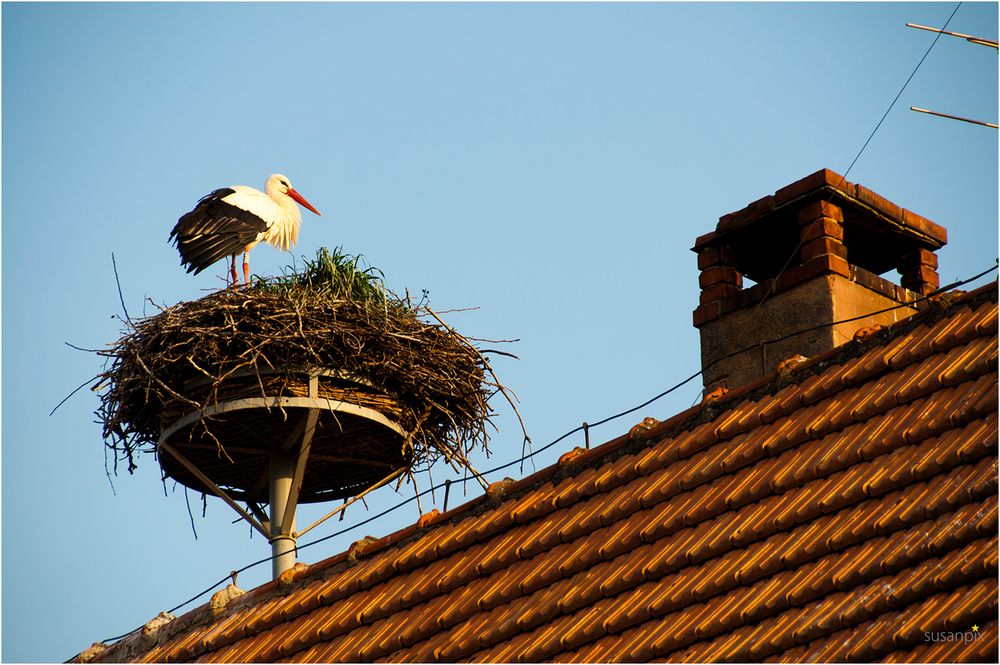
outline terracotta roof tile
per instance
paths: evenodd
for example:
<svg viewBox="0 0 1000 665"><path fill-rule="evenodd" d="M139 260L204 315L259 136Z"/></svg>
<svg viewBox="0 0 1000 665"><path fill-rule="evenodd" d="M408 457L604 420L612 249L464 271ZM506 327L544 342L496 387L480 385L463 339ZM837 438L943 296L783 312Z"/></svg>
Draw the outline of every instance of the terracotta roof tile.
<svg viewBox="0 0 1000 665"><path fill-rule="evenodd" d="M401 640L399 628L395 621L391 618L385 618L373 624L363 646L358 652L359 656L358 660L364 662L371 662L380 655L398 650L404 646Z"/></svg>
<svg viewBox="0 0 1000 665"><path fill-rule="evenodd" d="M632 612L620 612L616 617L610 616L610 610L626 604L605 602L573 615L562 632L557 650L554 645L545 653L544 658L550 658L564 649L574 649L577 645L591 642L618 631L618 625L630 625L637 622L636 613L649 612L645 606L647 600L646 593L652 592L653 586L647 585L630 596ZM614 622L614 618L620 619Z"/></svg>
<svg viewBox="0 0 1000 665"><path fill-rule="evenodd" d="M353 646L351 641L347 639L347 635L335 640L315 645L301 654L306 655L304 662L339 662L350 661L349 656L349 649Z"/></svg>
<svg viewBox="0 0 1000 665"><path fill-rule="evenodd" d="M480 648L486 648L504 642L519 632L519 628L516 622L517 615L530 605L531 597L521 597L506 605L497 608L489 613L491 618L479 635L477 641ZM448 639L450 635L442 634L443 639Z"/></svg>
<svg viewBox="0 0 1000 665"><path fill-rule="evenodd" d="M619 633L634 625L645 622L652 617L651 610L651 602L654 597L661 593L663 588L668 587L675 578L669 576L656 583L646 583L636 586L634 591L624 596L617 602L613 603L607 612L593 612L592 617L595 622L599 619L604 633L613 634ZM563 642L563 648L574 649L594 638L594 633L585 631L575 631L568 634Z"/></svg>
<svg viewBox="0 0 1000 665"><path fill-rule="evenodd" d="M441 595L425 604L413 608L406 616L408 620L402 626L401 642L408 644L413 644L419 648L421 641L433 639L435 635L444 635L440 621L441 614L450 603L451 599L449 595ZM433 644L425 643L422 648L425 655L427 650L435 648ZM427 660L426 656L422 658L415 656L415 660Z"/></svg>
<svg viewBox="0 0 1000 665"><path fill-rule="evenodd" d="M967 343L979 336L975 328L978 318L974 313L972 316L963 316L953 317L933 327L933 333L930 345L935 352L942 352Z"/></svg>
<svg viewBox="0 0 1000 665"><path fill-rule="evenodd" d="M431 529L422 537L400 546L399 550L392 559L392 566L397 573L405 573L427 564L438 557L437 545L449 535L448 524L441 528Z"/></svg>
<svg viewBox="0 0 1000 665"><path fill-rule="evenodd" d="M551 512L556 509L554 498L556 494L555 487L551 482L547 482L526 495L513 509L512 516L517 524L528 524L533 520Z"/></svg>
<svg viewBox="0 0 1000 665"><path fill-rule="evenodd" d="M975 306L970 304L969 307L973 309L974 313L972 317L976 335L982 336L995 335L998 331L998 312L996 308L991 306L990 302L982 302Z"/></svg>
<svg viewBox="0 0 1000 665"><path fill-rule="evenodd" d="M997 335L998 321L998 312L996 307L981 306L977 311L979 315L975 327L977 334L987 337Z"/></svg>
<svg viewBox="0 0 1000 665"><path fill-rule="evenodd" d="M907 655L960 653L922 643L922 633L971 617L985 624L984 607L996 609L997 450L996 287L974 291L947 310L940 306L803 364L796 371L726 395L654 426L641 440L622 437L506 487L503 494L475 499L419 531L413 527L368 545L349 561L343 554L309 568L279 595L265 587L232 602L216 619L202 608L170 623L159 644L138 654L146 660L269 661L475 661L780 660L906 659ZM110 657L136 646L129 638L106 652ZM983 648L996 652L995 622L992 641Z"/></svg>
<svg viewBox="0 0 1000 665"><path fill-rule="evenodd" d="M463 655L474 653L481 648L481 637L489 631L493 618L490 614L482 613L464 624L457 630L449 634L444 644L435 650L435 657L445 662L454 662Z"/></svg>
<svg viewBox="0 0 1000 665"><path fill-rule="evenodd" d="M649 639L650 635L644 635L642 631L632 628L618 635L610 635L588 644L575 652L570 662L582 662L586 663L601 662L623 662L629 659L622 658L621 654L630 654L632 660L637 661L650 660L654 655Z"/></svg>
<svg viewBox="0 0 1000 665"><path fill-rule="evenodd" d="M929 325L922 325L916 330L913 338L910 343L900 349L898 353L889 362L894 369L904 365L912 364L936 352L935 346L941 346L939 339L939 326ZM942 351L947 352L957 345L945 344ZM947 336L940 339L948 340ZM944 326L949 325L945 322Z"/></svg>
<svg viewBox="0 0 1000 665"><path fill-rule="evenodd" d="M936 350L942 350L953 347L967 344L978 337L995 335L997 331L997 310L988 303L982 303L965 316L951 317L947 322L935 327L937 332L932 345Z"/></svg>
<svg viewBox="0 0 1000 665"><path fill-rule="evenodd" d="M203 628L191 630L188 634L183 636L172 644L165 645L160 657L165 661L176 661L186 659L190 659L193 652L194 645L198 643L203 636L208 632L208 628Z"/></svg>
<svg viewBox="0 0 1000 665"><path fill-rule="evenodd" d="M298 646L300 650L310 648L319 642L322 634L322 627L327 624L329 612L315 611L297 619L295 623L296 628L292 638Z"/></svg>
<svg viewBox="0 0 1000 665"><path fill-rule="evenodd" d="M830 395L836 392L842 387L842 383L836 380L839 372L835 370L831 373L824 372L813 374L805 379L799 384L798 399L802 406L807 406L816 404Z"/></svg>

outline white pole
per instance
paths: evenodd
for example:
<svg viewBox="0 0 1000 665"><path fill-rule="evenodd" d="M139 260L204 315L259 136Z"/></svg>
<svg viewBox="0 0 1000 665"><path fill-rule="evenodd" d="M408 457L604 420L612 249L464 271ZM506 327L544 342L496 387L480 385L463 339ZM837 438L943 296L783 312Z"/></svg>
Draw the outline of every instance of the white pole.
<svg viewBox="0 0 1000 665"><path fill-rule="evenodd" d="M293 480L294 470L294 460L291 455L281 452L276 452L271 455L269 467L269 503L272 556L272 568L273 578L279 577L281 573L293 567L295 563L295 539L293 535L295 526L294 512L292 512L291 525L282 525Z"/></svg>

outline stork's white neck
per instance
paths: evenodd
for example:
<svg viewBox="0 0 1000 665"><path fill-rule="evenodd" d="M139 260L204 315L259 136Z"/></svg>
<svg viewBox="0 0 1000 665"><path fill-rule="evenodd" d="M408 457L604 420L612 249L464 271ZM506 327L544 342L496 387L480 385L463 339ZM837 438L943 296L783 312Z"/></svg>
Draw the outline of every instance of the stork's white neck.
<svg viewBox="0 0 1000 665"><path fill-rule="evenodd" d="M296 243L301 221L301 213L296 202L283 191L277 183L270 180L265 184L265 191L269 198L276 203L281 212L267 230L265 241L286 252Z"/></svg>
<svg viewBox="0 0 1000 665"><path fill-rule="evenodd" d="M286 193L275 190L266 192L271 199L280 207L287 221L297 224L301 222L301 213L297 203L289 196Z"/></svg>

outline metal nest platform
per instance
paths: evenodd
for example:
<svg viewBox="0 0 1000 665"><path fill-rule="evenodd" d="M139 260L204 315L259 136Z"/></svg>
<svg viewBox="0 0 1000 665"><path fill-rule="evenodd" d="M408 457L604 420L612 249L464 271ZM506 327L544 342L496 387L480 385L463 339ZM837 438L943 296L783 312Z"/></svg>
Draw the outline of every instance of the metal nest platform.
<svg viewBox="0 0 1000 665"><path fill-rule="evenodd" d="M374 389L330 369L257 375L247 372L229 379L215 390L217 400L201 410L188 410L175 400L164 407L158 459L165 475L196 491L211 494L221 487L234 500L252 503L268 503L270 461L277 455L295 455L305 448L309 464L305 465L298 496L298 503L322 502L354 496L395 471L408 468L413 457L404 428L396 421L403 410L396 401ZM165 445L173 450L164 454Z"/></svg>

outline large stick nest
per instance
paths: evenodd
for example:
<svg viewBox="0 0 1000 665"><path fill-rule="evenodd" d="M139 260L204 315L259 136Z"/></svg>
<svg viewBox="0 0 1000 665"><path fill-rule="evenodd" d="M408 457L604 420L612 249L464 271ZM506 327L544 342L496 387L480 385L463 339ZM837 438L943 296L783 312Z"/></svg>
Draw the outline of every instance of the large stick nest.
<svg viewBox="0 0 1000 665"><path fill-rule="evenodd" d="M385 290L377 269L359 269L359 258L323 249L315 262L307 261L304 270L287 272L279 278L260 279L237 291L227 289L169 307L150 317L128 322L125 334L101 354L107 360L94 388L100 395L99 415L107 448L113 452L115 463L127 460L129 472L135 469L138 453L154 451L167 413L201 411L214 402L228 377L252 374L260 396L268 379L292 368L331 368L357 378L391 399L396 408L395 419L406 431L410 468L446 457L452 466L468 466L468 455L474 448L488 449L490 418L494 415L487 400L502 390L477 343L459 335L426 306L416 305ZM202 423L211 433L211 417Z"/></svg>

